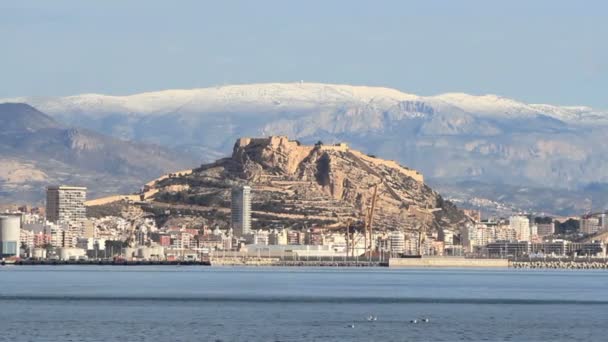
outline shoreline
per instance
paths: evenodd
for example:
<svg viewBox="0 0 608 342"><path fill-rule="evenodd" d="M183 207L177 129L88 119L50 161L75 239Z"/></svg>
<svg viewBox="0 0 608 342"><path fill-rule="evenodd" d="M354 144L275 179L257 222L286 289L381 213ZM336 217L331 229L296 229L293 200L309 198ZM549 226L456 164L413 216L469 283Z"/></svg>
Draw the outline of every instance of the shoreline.
<svg viewBox="0 0 608 342"><path fill-rule="evenodd" d="M6 261L0 262L0 266L124 266L194 266L217 267L270 267L347 268L378 268L401 269L437 269L446 268L469 269L539 269L588 270L608 270L608 260L538 260L516 261L504 259L467 259L461 258L453 259L449 258L409 259L393 258L388 261L293 261L261 258L257 259L235 260L237 259L223 260L185 261L118 261L90 260L86 261L70 260L63 261L57 260L28 260Z"/></svg>

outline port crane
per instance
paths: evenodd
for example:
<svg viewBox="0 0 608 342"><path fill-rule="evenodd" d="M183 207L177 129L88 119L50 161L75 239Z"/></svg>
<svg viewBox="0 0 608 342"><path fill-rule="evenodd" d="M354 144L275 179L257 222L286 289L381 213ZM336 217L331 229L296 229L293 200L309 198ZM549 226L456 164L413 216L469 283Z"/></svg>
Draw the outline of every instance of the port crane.
<svg viewBox="0 0 608 342"><path fill-rule="evenodd" d="M378 193L378 186L383 183L381 182L373 186L374 189L372 197L371 204L370 208L368 208L364 227L364 235L365 255L371 256L373 253L372 249L373 247L373 221L376 205Z"/></svg>
<svg viewBox="0 0 608 342"><path fill-rule="evenodd" d="M373 221L378 195L378 186L382 183L378 183L371 187L369 187L374 189L370 206L367 208L362 210L363 222L363 236L358 236L355 240L355 233L352 228L353 220L349 217L346 222L346 232L345 236L346 244L346 256L355 257L355 247L362 237L364 241L364 255L371 257L373 253L372 249L373 247ZM338 214L334 212L334 215L336 215L340 222L340 218Z"/></svg>

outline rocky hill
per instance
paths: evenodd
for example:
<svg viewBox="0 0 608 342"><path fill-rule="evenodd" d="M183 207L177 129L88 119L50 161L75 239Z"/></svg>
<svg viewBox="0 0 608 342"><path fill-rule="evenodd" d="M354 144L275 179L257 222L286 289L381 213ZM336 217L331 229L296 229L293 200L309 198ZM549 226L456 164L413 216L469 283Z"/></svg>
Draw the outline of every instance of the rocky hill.
<svg viewBox="0 0 608 342"><path fill-rule="evenodd" d="M257 227L288 224L296 228L303 228L307 225L318 224L329 226L341 226L351 219L360 224L371 205L374 192L377 187L376 208L374 215L374 227L382 230L423 228L436 230L454 228L467 220L463 214L424 183L424 178L419 172L402 166L395 162L367 155L350 148L346 144L306 146L281 135L268 138L239 138L234 146L232 156L202 166L187 174L177 175L149 184L148 191L152 192L159 191L154 195L155 201L215 212L226 212L230 205L230 192L232 187L247 184L253 187L253 216Z"/></svg>
<svg viewBox="0 0 608 342"><path fill-rule="evenodd" d="M7 202L11 201L37 203L43 199L45 186L58 183L87 186L91 197L108 194L137 191L139 185L146 180L167 172L183 168L192 162L190 158L170 150L149 144L128 142L83 129L66 126L27 104L15 103L0 104L0 124L3 128L0 132L0 201Z"/></svg>

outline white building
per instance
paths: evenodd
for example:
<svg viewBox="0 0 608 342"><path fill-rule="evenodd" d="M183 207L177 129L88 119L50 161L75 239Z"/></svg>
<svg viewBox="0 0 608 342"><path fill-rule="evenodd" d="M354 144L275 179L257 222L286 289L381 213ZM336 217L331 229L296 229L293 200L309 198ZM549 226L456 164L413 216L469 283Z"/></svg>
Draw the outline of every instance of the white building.
<svg viewBox="0 0 608 342"><path fill-rule="evenodd" d="M281 229L279 230L272 230L268 237L269 241L268 240L268 244L273 245L286 245L288 242L287 233L286 229Z"/></svg>
<svg viewBox="0 0 608 342"><path fill-rule="evenodd" d="M601 221L599 217L596 217L592 216L590 217L583 217L581 220L581 232L585 234L592 234L596 233L601 230Z"/></svg>
<svg viewBox="0 0 608 342"><path fill-rule="evenodd" d="M84 203L86 200L86 187L58 186L49 186L47 189L46 216L48 221L55 222L66 222L71 223L80 222L86 219L86 209Z"/></svg>
<svg viewBox="0 0 608 342"><path fill-rule="evenodd" d="M405 249L405 235L403 232L399 231L394 231L389 234L390 247L390 252L395 254L399 254L404 253Z"/></svg>
<svg viewBox="0 0 608 342"><path fill-rule="evenodd" d="M518 241L530 241L531 237L530 224L529 219L525 216L518 215L520 216L510 216L509 221L510 228L516 232L516 236Z"/></svg>
<svg viewBox="0 0 608 342"><path fill-rule="evenodd" d="M234 231L234 235L237 237L242 237L250 233L251 229L251 187L247 186L241 186L243 187L236 188L232 190L231 203L231 225Z"/></svg>

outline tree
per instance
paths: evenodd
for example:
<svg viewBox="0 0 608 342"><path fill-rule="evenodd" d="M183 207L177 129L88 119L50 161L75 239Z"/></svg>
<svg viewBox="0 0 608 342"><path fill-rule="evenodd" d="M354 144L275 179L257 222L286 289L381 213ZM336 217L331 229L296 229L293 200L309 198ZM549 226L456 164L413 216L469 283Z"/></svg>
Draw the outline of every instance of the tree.
<svg viewBox="0 0 608 342"><path fill-rule="evenodd" d="M580 221L571 218L561 223L559 221L555 221L555 229L556 233L561 234L568 234L578 232L580 228Z"/></svg>

